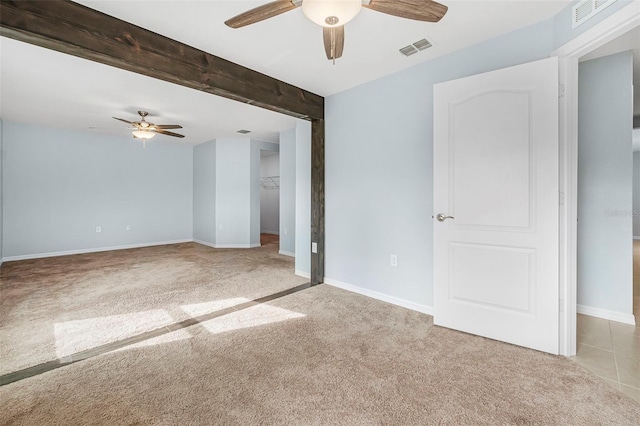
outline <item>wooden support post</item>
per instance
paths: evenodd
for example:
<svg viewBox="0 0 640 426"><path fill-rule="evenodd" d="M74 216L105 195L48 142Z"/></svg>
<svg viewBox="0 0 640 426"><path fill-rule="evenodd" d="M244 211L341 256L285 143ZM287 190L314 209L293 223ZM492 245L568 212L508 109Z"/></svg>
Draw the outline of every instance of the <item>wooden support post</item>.
<svg viewBox="0 0 640 426"><path fill-rule="evenodd" d="M317 244L317 253L311 253L311 284L316 285L324 282L325 252L325 222L324 218L325 212L325 123L324 119L313 119L312 124L311 163L311 242Z"/></svg>

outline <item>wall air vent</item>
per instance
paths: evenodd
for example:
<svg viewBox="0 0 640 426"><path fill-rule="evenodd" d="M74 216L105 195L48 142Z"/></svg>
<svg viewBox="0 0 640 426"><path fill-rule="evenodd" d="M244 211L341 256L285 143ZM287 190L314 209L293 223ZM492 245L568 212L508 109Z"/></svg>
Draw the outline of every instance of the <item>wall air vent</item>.
<svg viewBox="0 0 640 426"><path fill-rule="evenodd" d="M237 133L244 134L252 133L251 132L250 130L240 129L242 130L238 130Z"/></svg>
<svg viewBox="0 0 640 426"><path fill-rule="evenodd" d="M616 1L617 0L583 0L572 7L572 28L575 28L588 20Z"/></svg>
<svg viewBox="0 0 640 426"><path fill-rule="evenodd" d="M427 49L433 46L431 42L425 38L405 47L399 49L400 53L401 53L405 56L410 56L414 54Z"/></svg>

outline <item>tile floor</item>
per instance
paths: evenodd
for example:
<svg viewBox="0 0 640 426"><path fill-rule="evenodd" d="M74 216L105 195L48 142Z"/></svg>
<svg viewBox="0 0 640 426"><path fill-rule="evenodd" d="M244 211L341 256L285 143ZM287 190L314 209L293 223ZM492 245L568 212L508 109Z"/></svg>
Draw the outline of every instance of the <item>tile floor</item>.
<svg viewBox="0 0 640 426"><path fill-rule="evenodd" d="M578 315L577 322L577 356L571 359L605 381L613 387L640 402L640 241L634 241L634 312L636 319L636 326L624 324L583 315Z"/></svg>

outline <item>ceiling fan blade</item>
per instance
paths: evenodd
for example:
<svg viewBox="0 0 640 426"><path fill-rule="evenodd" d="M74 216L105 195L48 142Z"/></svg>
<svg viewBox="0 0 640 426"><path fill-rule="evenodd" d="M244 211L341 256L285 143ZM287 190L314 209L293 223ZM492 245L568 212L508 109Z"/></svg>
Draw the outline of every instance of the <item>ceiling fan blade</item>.
<svg viewBox="0 0 640 426"><path fill-rule="evenodd" d="M363 4L363 7L383 13L404 18L429 22L438 22L446 14L448 7L434 1L428 0L373 0L368 4Z"/></svg>
<svg viewBox="0 0 640 426"><path fill-rule="evenodd" d="M180 125L154 125L156 129L180 129L183 127Z"/></svg>
<svg viewBox="0 0 640 426"><path fill-rule="evenodd" d="M133 125L135 125L135 122L133 122L119 118L115 117L111 117L113 118L120 121Z"/></svg>
<svg viewBox="0 0 640 426"><path fill-rule="evenodd" d="M301 2L295 2L299 4L294 4L294 1L290 0L276 0L248 11L240 14L226 21L225 24L230 27L235 29L259 22L297 8Z"/></svg>
<svg viewBox="0 0 640 426"><path fill-rule="evenodd" d="M337 27L330 27L332 28L323 27L323 34L325 50L328 59L334 61L342 56L343 53L345 37L344 26Z"/></svg>
<svg viewBox="0 0 640 426"><path fill-rule="evenodd" d="M184 138L186 136L179 134L160 129L155 129L157 130L152 130L156 133L174 137Z"/></svg>

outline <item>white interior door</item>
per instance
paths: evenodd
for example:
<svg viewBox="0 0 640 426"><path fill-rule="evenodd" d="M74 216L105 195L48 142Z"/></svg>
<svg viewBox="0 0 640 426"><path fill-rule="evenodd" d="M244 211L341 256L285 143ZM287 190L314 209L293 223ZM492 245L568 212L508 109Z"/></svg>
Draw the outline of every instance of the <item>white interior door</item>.
<svg viewBox="0 0 640 426"><path fill-rule="evenodd" d="M434 285L434 322L438 325L551 353L558 354L559 281L558 184L558 64L557 57L434 85L434 242L435 246ZM452 217L440 221L438 214Z"/></svg>

